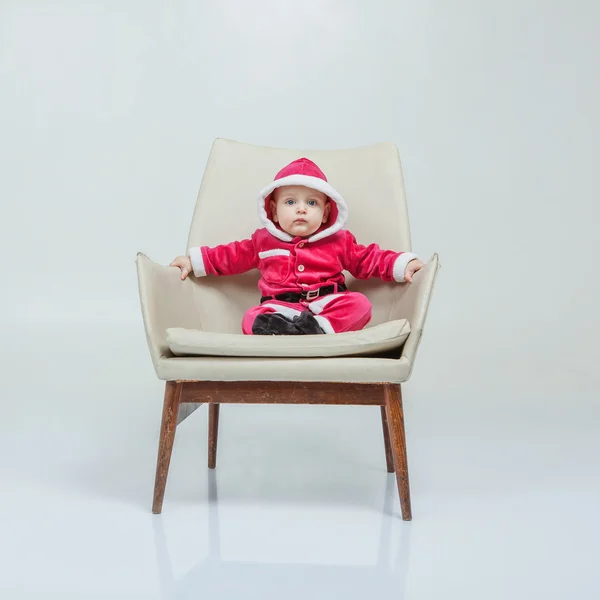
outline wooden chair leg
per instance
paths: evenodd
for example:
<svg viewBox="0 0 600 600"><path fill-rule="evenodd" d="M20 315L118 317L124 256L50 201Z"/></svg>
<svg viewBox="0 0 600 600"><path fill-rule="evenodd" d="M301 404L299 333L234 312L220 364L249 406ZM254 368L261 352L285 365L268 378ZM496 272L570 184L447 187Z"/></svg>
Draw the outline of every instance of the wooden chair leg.
<svg viewBox="0 0 600 600"><path fill-rule="evenodd" d="M220 404L211 403L209 406L208 435L208 467L211 469L215 469L216 465L216 459L218 435L219 419Z"/></svg>
<svg viewBox="0 0 600 600"><path fill-rule="evenodd" d="M396 384L385 384L384 389L387 417L390 435L398 489L399 493L402 515L403 520L408 521L412 520L406 444L401 389L400 385Z"/></svg>
<svg viewBox="0 0 600 600"><path fill-rule="evenodd" d="M386 412L386 407L381 405L381 414L383 434L385 449L387 469L387 473L394 473L394 464L391 445L390 440L389 427Z"/></svg>
<svg viewBox="0 0 600 600"><path fill-rule="evenodd" d="M153 504L152 511L155 515L161 513L174 440L177 424L178 412L183 383L171 381L166 383L161 426L157 462Z"/></svg>

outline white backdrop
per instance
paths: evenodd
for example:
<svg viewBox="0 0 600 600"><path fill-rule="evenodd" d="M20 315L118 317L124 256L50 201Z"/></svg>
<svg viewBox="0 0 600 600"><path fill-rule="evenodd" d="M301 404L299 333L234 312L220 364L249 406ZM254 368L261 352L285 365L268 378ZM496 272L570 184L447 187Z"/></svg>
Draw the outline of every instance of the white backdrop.
<svg viewBox="0 0 600 600"><path fill-rule="evenodd" d="M596 368L599 292L592 247L600 215L594 178L600 147L600 45L595 30L600 8L592 1L428 2L307 1L105 2L62 2L3 2L0 24L1 124L1 252L3 292L0 296L0 318L12 323L139 323L133 258L139 249L164 264L183 251L194 202L212 139L222 136L258 144L306 148L339 148L390 140L399 146L404 165L415 250L424 255L440 251L443 267L434 301L428 338L453 347L449 362L464 358L502 362L511 359L534 361L538 370L584 376Z"/></svg>
<svg viewBox="0 0 600 600"><path fill-rule="evenodd" d="M62 585L60 598L81 598L84 585L103 597L132 597L141 590L157 594L152 528L164 524L180 555L192 564L201 560L207 532L190 537L190 525L201 527L206 509L204 411L199 411L178 434L166 500L166 519L151 522L149 515L162 397L145 344L134 263L137 250L164 264L183 251L205 162L215 136L263 145L303 148L345 148L389 140L399 146L404 168L414 249L424 257L439 251L442 264L421 349L405 397L414 516L408 587L416 597L570 598L576 579L597 599L598 507L600 293L596 257L600 216L596 161L600 156L600 5L592 0L455 0L253 0L3 0L0 4L0 482L2 594L21 589L37 598ZM314 560L316 538L325 561L374 564L378 551L356 527L364 516L370 533L379 532L380 492L385 478L379 414L359 408L334 413L309 407L232 407L223 414L219 479L225 507L223 554L251 545L246 554L259 563ZM272 535L274 509L300 525L282 541ZM397 540L409 533L397 516L387 518ZM327 518L311 512L317 504L327 508ZM187 567L175 553L172 561L183 572ZM257 536L237 524L256 525Z"/></svg>

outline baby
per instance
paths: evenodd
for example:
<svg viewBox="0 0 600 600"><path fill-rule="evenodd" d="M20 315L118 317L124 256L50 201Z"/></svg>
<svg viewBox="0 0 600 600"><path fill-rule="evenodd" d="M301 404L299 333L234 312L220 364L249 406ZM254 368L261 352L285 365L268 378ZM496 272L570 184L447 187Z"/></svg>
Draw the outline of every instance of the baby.
<svg viewBox="0 0 600 600"><path fill-rule="evenodd" d="M243 334L274 335L330 334L362 329L371 319L371 304L363 294L347 290L342 271L346 270L359 279L379 278L384 281L411 282L413 274L425 266L414 253L382 250L378 245L361 246L349 231L342 229L348 217L348 208L342 196L330 185L321 169L308 158L299 158L283 168L260 194L258 210L263 227L254 232L251 238L213 247L191 247L187 256L177 257L170 266L181 268L181 278L185 279L193 270L195 276L239 274L257 268L261 275L258 286L262 295L260 305L247 310L242 321Z"/></svg>

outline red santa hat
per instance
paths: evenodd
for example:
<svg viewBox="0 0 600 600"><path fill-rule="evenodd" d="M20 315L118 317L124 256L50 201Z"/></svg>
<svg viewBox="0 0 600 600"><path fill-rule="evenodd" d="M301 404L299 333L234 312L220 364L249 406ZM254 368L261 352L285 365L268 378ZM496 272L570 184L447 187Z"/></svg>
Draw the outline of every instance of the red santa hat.
<svg viewBox="0 0 600 600"><path fill-rule="evenodd" d="M282 230L272 221L270 203L272 194L275 189L284 186L299 185L320 191L326 195L331 201L330 213L327 221L317 232L306 240L312 242L325 238L340 230L344 225L348 216L348 208L343 198L328 182L324 173L314 162L307 158L299 158L286 166L277 173L273 182L261 190L258 200L259 217L262 223L271 234L283 241L292 241L293 237Z"/></svg>

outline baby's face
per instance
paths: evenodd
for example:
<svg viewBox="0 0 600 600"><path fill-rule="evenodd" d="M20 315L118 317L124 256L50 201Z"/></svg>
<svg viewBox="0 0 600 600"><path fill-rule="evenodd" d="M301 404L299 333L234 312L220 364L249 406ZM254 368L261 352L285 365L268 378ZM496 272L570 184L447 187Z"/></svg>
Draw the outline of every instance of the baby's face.
<svg viewBox="0 0 600 600"><path fill-rule="evenodd" d="M327 221L330 210L329 200L322 192L303 186L283 186L276 189L271 204L272 219L287 233L292 236L306 237L315 233L323 223Z"/></svg>

